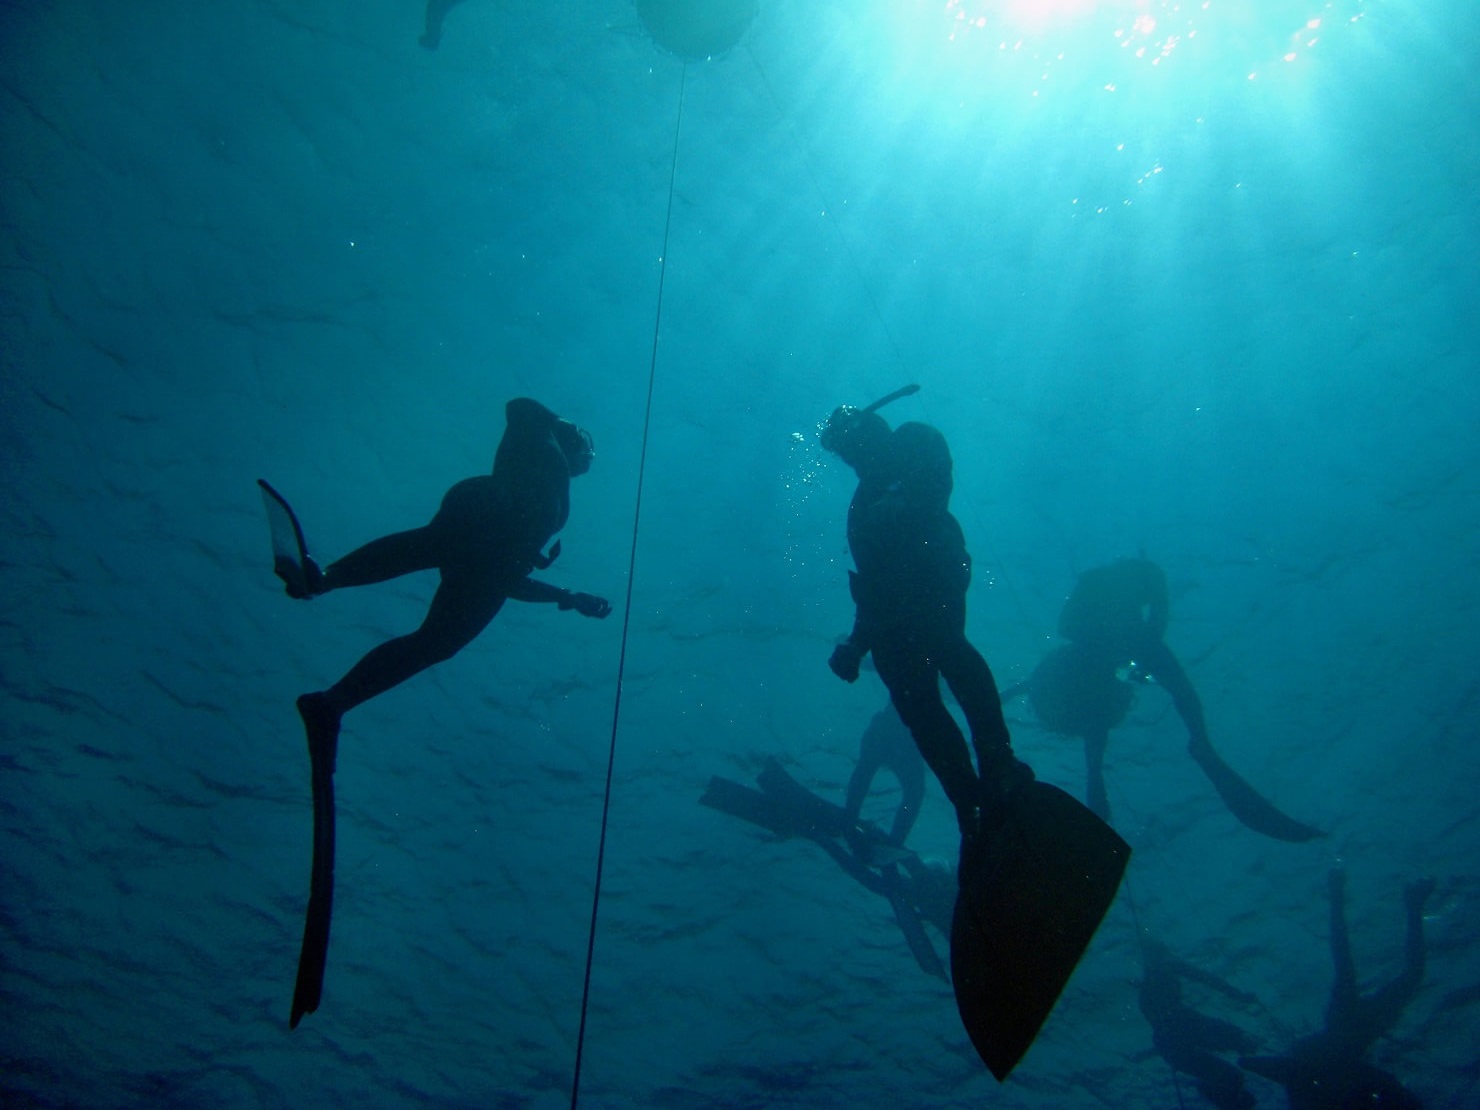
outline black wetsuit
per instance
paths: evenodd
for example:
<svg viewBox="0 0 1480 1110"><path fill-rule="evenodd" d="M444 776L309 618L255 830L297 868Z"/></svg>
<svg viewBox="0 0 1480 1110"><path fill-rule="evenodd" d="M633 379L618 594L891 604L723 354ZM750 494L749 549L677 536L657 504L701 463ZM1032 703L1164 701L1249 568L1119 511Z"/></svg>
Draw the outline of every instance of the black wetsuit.
<svg viewBox="0 0 1480 1110"><path fill-rule="evenodd" d="M857 613L849 644L858 655L870 651L895 707L965 826L982 800L981 782L961 731L945 705L938 682L944 678L967 717L983 778L1000 776L1014 761L997 685L984 657L965 638L966 594L972 566L960 525L945 507L950 493L948 454L943 481L920 458L944 451L944 440L928 425L904 424L893 433L887 465L862 477L848 513L848 539L857 569L850 580Z"/></svg>
<svg viewBox="0 0 1480 1110"><path fill-rule="evenodd" d="M324 573L324 588L334 589L372 584L417 571L436 568L442 577L423 623L415 632L390 640L371 651L325 694L327 706L338 716L430 666L450 658L482 632L508 599L562 602L568 592L528 577L533 569L550 564L542 549L568 519L570 466L554 436L555 414L536 401L520 398L507 404L508 427L498 449L492 474L462 480L449 490L429 525L374 540L329 566Z"/></svg>

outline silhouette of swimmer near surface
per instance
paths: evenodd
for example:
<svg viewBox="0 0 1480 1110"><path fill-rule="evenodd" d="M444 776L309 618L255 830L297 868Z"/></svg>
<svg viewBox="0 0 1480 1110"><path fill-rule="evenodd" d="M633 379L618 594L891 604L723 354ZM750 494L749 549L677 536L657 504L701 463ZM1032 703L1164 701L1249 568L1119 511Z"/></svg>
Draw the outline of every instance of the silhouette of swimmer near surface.
<svg viewBox="0 0 1480 1110"><path fill-rule="evenodd" d="M847 533L856 568L848 577L856 611L852 633L834 651L828 665L844 681L856 682L864 655L870 654L901 719L955 808L962 835L958 891L951 932L951 973L958 1011L977 1051L997 1079L1004 1079L1028 1050L1113 899L1129 857L1129 846L1089 810L1053 786L1038 782L1012 752L998 691L987 662L964 635L971 564L960 525L947 509L953 484L951 455L941 432L918 422L891 429L876 410L919 389L907 387L863 409L843 406L834 411L821 433L822 446L848 463L860 480L849 507ZM941 696L942 677L956 696L970 727L978 766Z"/></svg>
<svg viewBox="0 0 1480 1110"><path fill-rule="evenodd" d="M1233 1023L1201 1013L1183 1001L1182 984L1184 980L1205 986L1232 1000L1243 1003L1256 1001L1252 995L1236 989L1215 975L1173 956L1164 944L1149 938L1143 941L1143 976L1138 996L1139 1007L1150 1025L1155 1049L1173 1069L1191 1076L1201 1094L1220 1110L1250 1110L1256 1101L1245 1086L1243 1074L1232 1064L1215 1054L1222 1052L1251 1052L1257 1045L1253 1036Z"/></svg>
<svg viewBox="0 0 1480 1110"><path fill-rule="evenodd" d="M1420 1108L1421 1102L1394 1076L1364 1059L1372 1044L1391 1029L1422 986L1426 953L1423 925L1423 909L1436 884L1430 878L1410 883L1404 891L1406 926L1405 963L1401 972L1387 984L1363 996L1359 991L1345 918L1345 874L1338 868L1329 874L1330 946L1335 975L1322 1030L1296 1042L1285 1055L1274 1057L1241 1057L1239 1065L1285 1086L1291 1110L1350 1110L1361 1106L1381 1110Z"/></svg>
<svg viewBox="0 0 1480 1110"><path fill-rule="evenodd" d="M341 718L347 711L457 653L483 631L508 600L553 604L591 618L606 618L612 608L603 598L554 586L530 577L532 570L548 568L560 553L558 541L545 555L542 548L568 521L570 479L588 471L594 454L590 435L536 401L521 397L506 404L507 427L497 449L492 474L463 480L450 488L429 525L374 540L321 571L310 556L295 515L271 487L261 483L273 533L275 568L291 597L307 599L342 588L374 584L417 571L437 569L441 579L420 629L375 647L330 689L302 695L297 702L309 742L315 810L315 839L310 902L290 1025L317 1008L321 993L331 911L334 834L333 776Z"/></svg>
<svg viewBox="0 0 1480 1110"><path fill-rule="evenodd" d="M1052 731L1081 737L1085 742L1088 805L1104 820L1110 815L1102 768L1110 730L1122 722L1133 700L1133 685L1118 678L1123 671L1141 683L1154 683L1167 691L1189 734L1188 750L1234 816L1249 828L1276 839L1299 842L1324 835L1320 830L1292 819L1264 798L1222 760L1210 741L1200 699L1182 667L1163 640L1168 620L1168 590L1164 571L1146 559L1127 559L1083 573L1061 611L1058 630L1070 642L1048 653L1028 680L1003 692L1004 703L1026 692L1039 718Z"/></svg>

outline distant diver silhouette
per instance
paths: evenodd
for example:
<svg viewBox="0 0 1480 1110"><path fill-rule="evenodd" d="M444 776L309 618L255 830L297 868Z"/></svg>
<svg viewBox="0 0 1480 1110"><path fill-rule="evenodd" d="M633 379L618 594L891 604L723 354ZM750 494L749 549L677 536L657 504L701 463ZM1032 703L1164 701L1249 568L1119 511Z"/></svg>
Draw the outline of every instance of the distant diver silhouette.
<svg viewBox="0 0 1480 1110"><path fill-rule="evenodd" d="M1199 698L1183 668L1163 640L1168 620L1168 590L1164 571L1147 559L1125 559L1083 572L1060 614L1059 631L1070 642L1049 651L1028 680L1003 692L1004 703L1026 693L1040 719L1052 731L1081 737L1085 742L1088 804L1101 818L1110 818L1102 767L1110 730L1122 722L1133 700L1132 682L1157 684L1167 691L1189 732L1188 751L1215 788L1231 813L1249 828L1276 839L1299 843L1325 834L1286 815L1259 794L1222 760L1211 742Z"/></svg>
<svg viewBox="0 0 1480 1110"><path fill-rule="evenodd" d="M1391 1029L1422 986L1426 953L1423 925L1423 909L1436 884L1430 878L1407 884L1404 893L1406 927L1405 962L1402 971L1385 985L1363 996L1359 991L1345 917L1345 874L1339 867L1329 873L1330 945L1334 974L1323 1030L1297 1041L1285 1055L1274 1057L1242 1057L1239 1065L1285 1086L1291 1110L1351 1110L1363 1106L1382 1110L1417 1110L1422 1104L1396 1077L1364 1059L1372 1044Z"/></svg>
<svg viewBox="0 0 1480 1110"><path fill-rule="evenodd" d="M492 621L507 600L552 603L587 617L604 618L611 610L607 601L594 595L570 591L530 578L530 571L552 565L560 550L558 541L546 556L541 549L568 521L570 479L587 471L594 455L590 435L536 401L520 397L506 404L507 426L497 450L492 473L455 483L429 525L374 540L321 571L309 554L296 516L275 489L260 481L273 535L274 567L291 597L309 599L336 589L374 584L417 571L438 569L441 579L420 629L375 647L332 687L298 697L297 706L304 723L311 760L315 832L311 891L290 1026L317 1008L321 995L332 908L334 840L333 778L341 719L346 712L463 649Z"/></svg>

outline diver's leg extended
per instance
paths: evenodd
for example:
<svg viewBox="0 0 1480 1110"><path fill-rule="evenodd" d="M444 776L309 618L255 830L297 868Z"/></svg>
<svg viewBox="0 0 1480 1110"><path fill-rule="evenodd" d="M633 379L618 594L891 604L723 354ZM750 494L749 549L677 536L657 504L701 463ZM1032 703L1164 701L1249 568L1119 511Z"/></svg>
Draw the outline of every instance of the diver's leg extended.
<svg viewBox="0 0 1480 1110"><path fill-rule="evenodd" d="M889 690L896 710L913 737L921 754L939 781L955 809L964 829L971 823L973 813L980 802L980 781L973 766L964 736L942 701L937 670L915 643L905 642L873 646L876 668Z"/></svg>
<svg viewBox="0 0 1480 1110"><path fill-rule="evenodd" d="M1364 1032L1373 1041L1388 1032L1397 1022L1403 1011L1417 994L1423 982L1426 960L1423 914L1425 903L1434 886L1433 880L1426 879L1410 884L1405 891L1406 931L1404 968L1394 979L1357 1003L1364 1021Z"/></svg>
<svg viewBox="0 0 1480 1110"><path fill-rule="evenodd" d="M859 818L861 810L878 767L877 761L868 760L861 754L848 783L844 806L845 811L851 820L856 822Z"/></svg>
<svg viewBox="0 0 1480 1110"><path fill-rule="evenodd" d="M339 715L397 685L430 666L449 659L481 633L503 605L507 596L488 585L460 575L455 578L445 575L434 597L425 620L415 632L389 641L370 651L337 683L323 694L327 707Z"/></svg>
<svg viewBox="0 0 1480 1110"><path fill-rule="evenodd" d="M979 781L982 785L979 804L986 809L998 810L1002 801L1023 782L1032 780L1034 772L1014 755L995 679L983 656L961 633L945 638L932 649L941 671L967 718L976 754Z"/></svg>
<svg viewBox="0 0 1480 1110"><path fill-rule="evenodd" d="M1345 917L1345 872L1339 868L1333 868L1328 876L1330 947L1334 976L1326 1014L1326 1027L1333 1031L1346 1026L1351 1020L1358 995L1355 969Z"/></svg>
<svg viewBox="0 0 1480 1110"><path fill-rule="evenodd" d="M1154 680L1168 692L1189 733L1189 749L1196 753L1201 749L1212 750L1201 701L1184 669L1170 650L1161 640L1147 636L1137 652L1135 662L1144 667Z"/></svg>
<svg viewBox="0 0 1480 1110"><path fill-rule="evenodd" d="M1230 812L1244 825L1265 835L1290 842L1301 842L1324 835L1320 830L1288 816L1260 794L1222 759L1209 740L1200 701L1185 673L1170 651L1157 639L1145 645L1137 654L1136 661L1148 660L1147 669L1156 682L1168 690L1189 731L1188 751L1215 788Z"/></svg>
<svg viewBox="0 0 1480 1110"><path fill-rule="evenodd" d="M1010 735L1002 709L1002 699L993 675L984 657L963 635L956 635L942 642L937 652L941 674L960 705L967 720L979 761L984 767L1004 749L1010 748Z"/></svg>
<svg viewBox="0 0 1480 1110"><path fill-rule="evenodd" d="M439 564L438 546L431 528L423 527L389 535L366 544L333 563L323 571L323 584L326 590L374 584L417 571L434 568Z"/></svg>
<svg viewBox="0 0 1480 1110"><path fill-rule="evenodd" d="M877 715L861 737L859 756L847 787L844 808L852 821L857 821L873 780L882 765L882 745L878 742Z"/></svg>

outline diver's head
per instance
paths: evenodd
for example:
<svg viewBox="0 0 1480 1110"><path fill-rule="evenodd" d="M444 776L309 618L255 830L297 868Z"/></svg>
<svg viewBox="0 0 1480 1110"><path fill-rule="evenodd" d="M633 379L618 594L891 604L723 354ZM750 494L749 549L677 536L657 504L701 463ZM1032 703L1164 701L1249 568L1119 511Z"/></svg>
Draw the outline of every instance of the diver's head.
<svg viewBox="0 0 1480 1110"><path fill-rule="evenodd" d="M554 435L556 442L565 458L571 477L579 476L589 471L594 455L594 447L592 438L589 433L568 420L558 419L554 426Z"/></svg>
<svg viewBox="0 0 1480 1110"><path fill-rule="evenodd" d="M827 451L836 454L856 470L861 470L881 460L887 449L891 432L887 422L874 411L845 405L834 410L820 433L821 446Z"/></svg>
<svg viewBox="0 0 1480 1110"><path fill-rule="evenodd" d="M838 455L861 475L866 470L884 465L888 451L891 433L888 424L877 414L877 410L894 401L919 391L920 386L912 384L897 390L861 409L847 405L840 406L832 413L820 434L821 447Z"/></svg>

